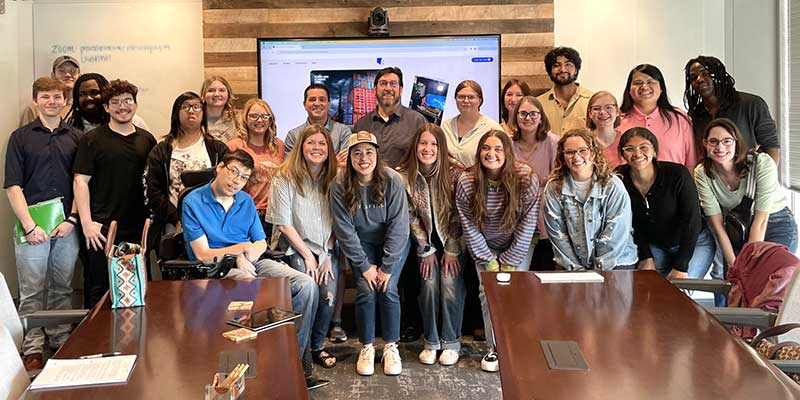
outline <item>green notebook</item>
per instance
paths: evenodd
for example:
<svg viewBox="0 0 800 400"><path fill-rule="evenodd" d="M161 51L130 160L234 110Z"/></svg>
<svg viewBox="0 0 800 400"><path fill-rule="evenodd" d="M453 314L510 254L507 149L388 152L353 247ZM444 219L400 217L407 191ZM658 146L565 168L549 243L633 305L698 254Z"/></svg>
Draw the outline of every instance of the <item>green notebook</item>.
<svg viewBox="0 0 800 400"><path fill-rule="evenodd" d="M58 197L35 204L28 207L29 212L36 225L43 229L48 236L60 223L65 220L62 198ZM25 230L22 226L21 222L17 220L14 234L17 244L27 244L27 240L25 237Z"/></svg>

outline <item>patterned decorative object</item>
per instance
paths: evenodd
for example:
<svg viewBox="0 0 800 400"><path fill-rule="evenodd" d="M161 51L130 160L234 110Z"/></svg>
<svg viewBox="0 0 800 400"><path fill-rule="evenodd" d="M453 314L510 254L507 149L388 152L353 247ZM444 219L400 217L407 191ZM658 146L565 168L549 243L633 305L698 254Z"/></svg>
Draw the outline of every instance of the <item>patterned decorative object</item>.
<svg viewBox="0 0 800 400"><path fill-rule="evenodd" d="M139 307L145 305L145 299L147 278L144 261L138 245L123 242L115 246L108 260L109 264L110 292L112 303L112 308Z"/></svg>
<svg viewBox="0 0 800 400"><path fill-rule="evenodd" d="M774 343L767 339L784 334L793 329L800 328L800 324L793 323L775 326L764 331L753 339L751 346L763 357L770 360L800 360L800 344L790 341ZM796 383L800 384L800 374L794 373L787 373L788 376L793 379Z"/></svg>

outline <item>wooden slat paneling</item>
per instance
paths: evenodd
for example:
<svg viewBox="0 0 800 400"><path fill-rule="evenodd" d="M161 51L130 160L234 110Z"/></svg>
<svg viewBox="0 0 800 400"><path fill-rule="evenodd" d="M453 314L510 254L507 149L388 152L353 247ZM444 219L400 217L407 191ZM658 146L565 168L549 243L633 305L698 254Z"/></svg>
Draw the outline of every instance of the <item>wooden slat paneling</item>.
<svg viewBox="0 0 800 400"><path fill-rule="evenodd" d="M283 8L301 8L324 7L326 2L324 1L310 0L203 0L204 9L247 9L270 8L280 9ZM492 6L502 4L538 4L547 3L552 4L552 0L436 0L393 0L391 5L395 7L406 6L440 6L479 5ZM372 8L381 5L372 0L340 0L327 2L331 6L339 8Z"/></svg>
<svg viewBox="0 0 800 400"><path fill-rule="evenodd" d="M227 38L246 37L294 38L311 37L354 37L363 36L367 29L367 22L345 22L321 24L317 23L300 24L296 23L234 23L204 24L203 28L205 37ZM510 33L553 32L553 18L548 18L517 20L513 19L493 20L431 21L419 21L397 22L390 24L390 31L393 36L412 36L423 32L428 35L446 35L455 32L462 34L490 34L499 32Z"/></svg>

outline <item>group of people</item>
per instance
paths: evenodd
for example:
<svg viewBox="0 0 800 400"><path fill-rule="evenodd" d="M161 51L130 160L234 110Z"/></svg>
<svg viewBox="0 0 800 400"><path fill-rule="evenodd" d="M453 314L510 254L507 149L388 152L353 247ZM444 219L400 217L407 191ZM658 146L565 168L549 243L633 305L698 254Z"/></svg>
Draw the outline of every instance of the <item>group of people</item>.
<svg viewBox="0 0 800 400"><path fill-rule="evenodd" d="M554 87L536 98L525 81L511 80L501 89L501 122L482 114L483 89L474 79L460 82L453 93L459 113L438 126L400 103L404 76L397 66L379 70L372 84L378 107L348 127L329 118L330 100L326 86L313 84L304 89L303 105L309 118L279 140L273 110L263 99L249 99L240 112L233 106L234 94L223 76L208 77L199 93L183 92L173 102L169 131L159 143L136 114L137 87L123 80L108 81L99 74L80 74L78 61L68 55L55 60L52 76L36 80L26 123L11 135L6 160L5 189L29 245L15 245L21 292L20 312L68 306L72 274L79 251L85 270L86 307L94 305L108 288L108 271L102 251L110 221L120 223L116 241L139 242L145 218L153 219L147 247L154 248L163 234L182 230L189 258L211 263L228 254L237 258L228 278L286 277L290 280L293 308L304 315L296 325L308 385L315 385L312 363L334 368L337 358L324 348L330 324L341 340L342 275L349 264L356 281L356 322L361 349L355 368L360 375L374 374L376 312L380 312L383 371L390 376L403 372L399 350L401 309L398 283L409 268L420 276L418 304L422 318L424 347L418 357L422 364L457 364L466 293L464 271L655 269L664 276L703 278L712 266L713 277L735 261L737 248L727 236L722 214L742 202L751 173L756 183L747 241L772 241L797 250L797 228L777 179L780 147L774 123L762 98L735 90L734 81L717 58L704 56L689 60L685 68L687 113L670 104L661 70L649 64L631 69L621 105L609 91L592 92L576 83L582 60L576 50L558 46L543 60ZM44 232L31 219L28 206L60 196L67 219L52 232ZM488 347L480 366L487 371L499 370L490 313L481 284L479 294ZM26 367L40 365L44 333L33 329L25 339ZM213 181L188 191L181 176L210 168L215 172ZM51 346L62 344L69 327L47 331Z"/></svg>

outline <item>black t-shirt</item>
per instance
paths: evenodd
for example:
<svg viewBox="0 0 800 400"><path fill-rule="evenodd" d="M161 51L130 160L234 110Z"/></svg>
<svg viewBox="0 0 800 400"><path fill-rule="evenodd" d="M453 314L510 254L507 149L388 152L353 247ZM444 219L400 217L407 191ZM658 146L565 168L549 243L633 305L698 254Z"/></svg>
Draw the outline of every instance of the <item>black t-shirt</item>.
<svg viewBox="0 0 800 400"><path fill-rule="evenodd" d="M116 133L105 124L89 132L80 140L73 168L74 173L92 176L89 185L91 214L94 221L107 225L114 219L118 222L118 236L128 237L140 235L147 214L144 201L143 174L148 155L156 144L156 140L150 132L137 127L135 132L126 136Z"/></svg>

